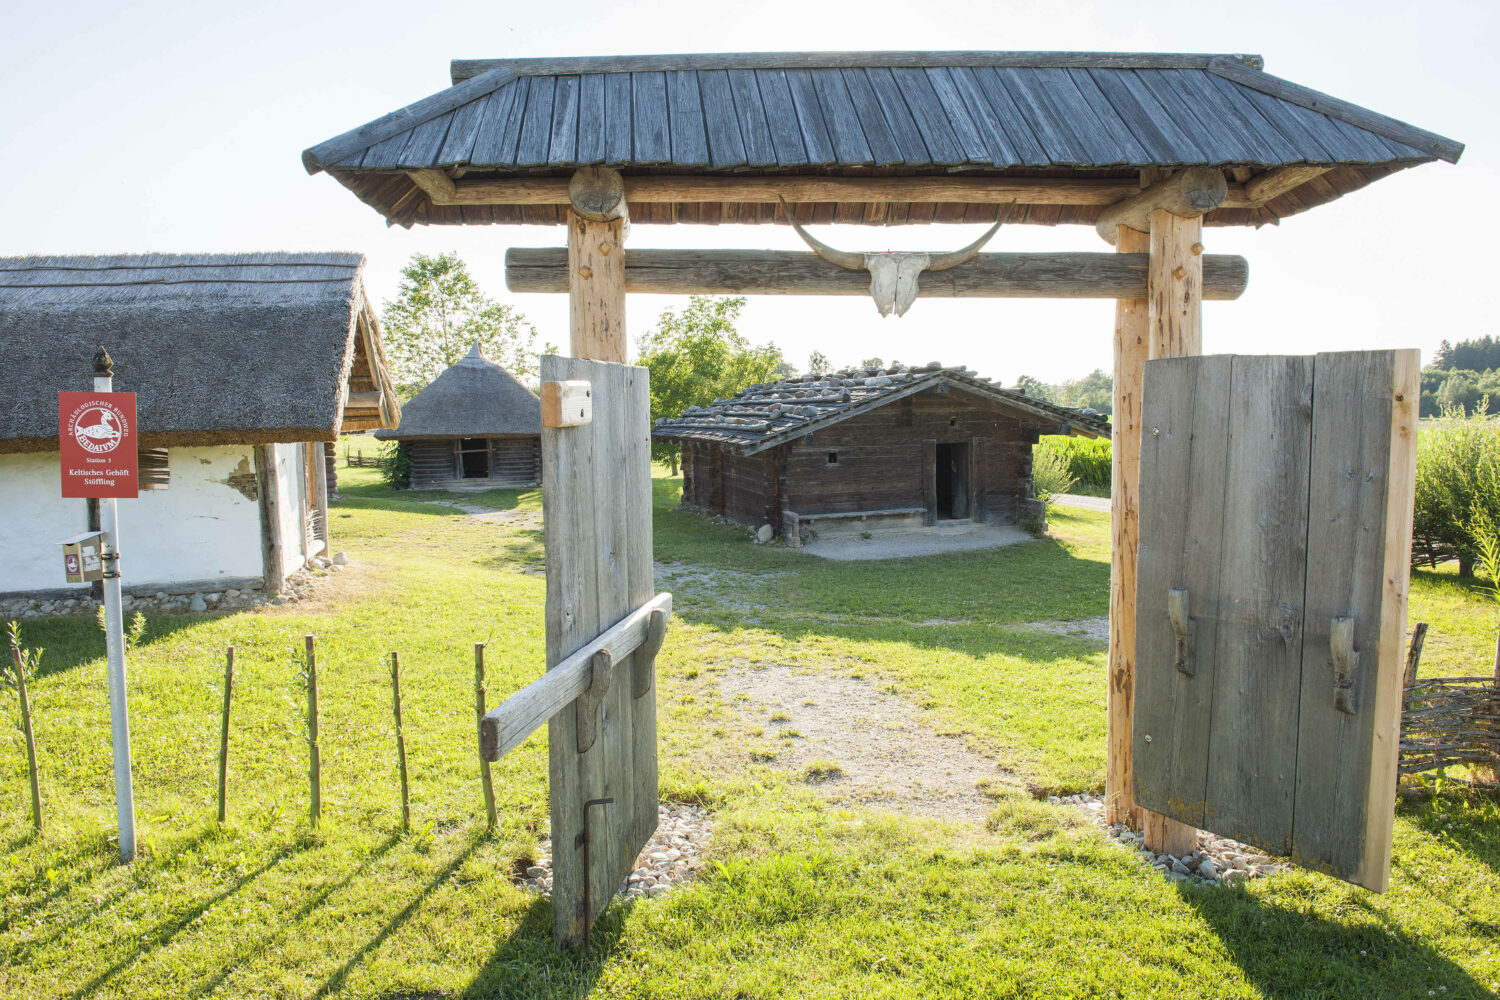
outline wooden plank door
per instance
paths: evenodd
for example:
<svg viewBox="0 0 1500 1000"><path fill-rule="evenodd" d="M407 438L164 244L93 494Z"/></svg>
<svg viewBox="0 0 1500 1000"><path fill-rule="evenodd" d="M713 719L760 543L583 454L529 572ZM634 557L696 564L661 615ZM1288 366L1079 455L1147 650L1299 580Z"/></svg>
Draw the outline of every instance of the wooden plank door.
<svg viewBox="0 0 1500 1000"><path fill-rule="evenodd" d="M1387 885L1397 755L1400 680L1415 460L1416 351L1325 354L1314 357L1192 357L1148 362L1143 397L1133 751L1135 800L1149 810L1292 857L1300 863L1380 891Z"/></svg>
<svg viewBox="0 0 1500 1000"><path fill-rule="evenodd" d="M587 380L592 385L593 421L585 426L542 429L542 482L545 523L547 665L549 669L653 597L653 586L648 375L643 368L551 355L542 356L542 381ZM575 711L565 709L549 721L554 936L559 945L575 946L622 884L640 850L656 828L658 804L655 685L638 697L632 691L636 655L614 666L613 679L602 704L597 739L580 753ZM612 800L586 808L586 802ZM587 831L587 846L578 838Z"/></svg>
<svg viewBox="0 0 1500 1000"><path fill-rule="evenodd" d="M1398 764L1403 656L1412 529L1420 366L1416 350L1318 354L1315 374L1308 578L1299 715L1294 846L1305 863L1383 892L1388 882ZM1348 635L1357 660L1342 678L1333 654L1339 619L1351 620Z"/></svg>

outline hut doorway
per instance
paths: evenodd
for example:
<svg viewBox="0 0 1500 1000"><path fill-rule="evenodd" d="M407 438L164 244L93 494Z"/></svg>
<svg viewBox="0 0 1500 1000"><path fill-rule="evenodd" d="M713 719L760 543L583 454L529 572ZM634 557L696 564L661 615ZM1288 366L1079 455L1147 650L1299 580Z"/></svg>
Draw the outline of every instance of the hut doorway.
<svg viewBox="0 0 1500 1000"><path fill-rule="evenodd" d="M967 443L939 443L936 448L935 477L936 515L939 520L964 519L970 517L968 483L969 447Z"/></svg>
<svg viewBox="0 0 1500 1000"><path fill-rule="evenodd" d="M463 479L489 479L490 471L489 441L484 438L463 438L458 441L459 477Z"/></svg>

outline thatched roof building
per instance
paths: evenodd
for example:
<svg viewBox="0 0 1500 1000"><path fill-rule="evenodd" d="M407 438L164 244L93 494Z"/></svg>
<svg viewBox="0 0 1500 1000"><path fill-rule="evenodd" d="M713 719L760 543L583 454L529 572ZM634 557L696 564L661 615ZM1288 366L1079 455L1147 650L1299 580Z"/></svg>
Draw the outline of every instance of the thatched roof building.
<svg viewBox="0 0 1500 1000"><path fill-rule="evenodd" d="M405 442L412 461L411 485L415 488L526 486L539 482L541 414L539 398L500 366L484 357L477 340L468 353L404 405L399 425L375 432L375 438Z"/></svg>
<svg viewBox="0 0 1500 1000"><path fill-rule="evenodd" d="M363 256L356 253L263 253L21 257L0 259L0 333L10 350L0 372L0 453L55 450L57 437L57 390L89 388L92 356L102 343L115 361L115 389L137 392L142 447L335 440L340 431L382 428L399 420L400 408L386 368L377 321L362 284Z"/></svg>
<svg viewBox="0 0 1500 1000"><path fill-rule="evenodd" d="M377 431L374 436L383 440L405 440L423 438L540 435L541 415L539 398L500 366L486 359L477 341L465 356L444 371L406 404L396 427Z"/></svg>
<svg viewBox="0 0 1500 1000"><path fill-rule="evenodd" d="M158 488L121 504L122 532L129 538L122 570L126 587L212 594L257 587L275 590L289 573L329 553L328 478L331 444L342 430L390 427L401 415L381 345L378 322L362 285L363 256L353 252L19 257L0 259L0 506L0 594L57 590L63 585L56 542L90 527L86 502L61 497L58 446L58 391L92 388L92 358L102 343L114 359L114 389L136 393L142 480Z"/></svg>

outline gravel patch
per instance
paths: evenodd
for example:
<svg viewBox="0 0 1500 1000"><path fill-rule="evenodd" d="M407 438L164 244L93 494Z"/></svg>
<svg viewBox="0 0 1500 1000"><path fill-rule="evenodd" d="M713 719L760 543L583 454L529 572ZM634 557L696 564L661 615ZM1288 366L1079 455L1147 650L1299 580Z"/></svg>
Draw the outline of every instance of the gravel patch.
<svg viewBox="0 0 1500 1000"><path fill-rule="evenodd" d="M1289 865L1252 847L1229 838L1219 837L1205 831L1198 831L1197 847L1191 853L1180 856L1165 854L1157 855L1144 846L1143 834L1128 829L1122 824L1104 824L1102 798L1091 795L1048 796L1048 803L1076 807L1103 829L1115 841L1137 852L1158 872L1171 881L1211 885L1225 885L1266 877L1287 870Z"/></svg>
<svg viewBox="0 0 1500 1000"><path fill-rule="evenodd" d="M962 738L941 735L921 719L918 710L900 698L880 691L864 682L825 673L801 673L784 664L730 674L719 679L721 694L736 701L747 720L762 724L767 733L778 737L773 764L816 787L834 803L847 806L867 806L942 819L983 822L992 807L981 786L995 783L1020 784L991 760L971 750Z"/></svg>
<svg viewBox="0 0 1500 1000"><path fill-rule="evenodd" d="M695 877L703 868L703 858L712 836L713 820L705 807L687 803L661 803L659 807L658 828L637 857L635 864L617 893L622 897L660 896ZM540 842L540 857L516 875L516 881L525 888L549 898L553 879L549 837Z"/></svg>
<svg viewBox="0 0 1500 1000"><path fill-rule="evenodd" d="M1016 627L1024 630L1085 639L1107 646L1109 639L1109 621L1106 616L1068 621L1039 621L1027 622Z"/></svg>

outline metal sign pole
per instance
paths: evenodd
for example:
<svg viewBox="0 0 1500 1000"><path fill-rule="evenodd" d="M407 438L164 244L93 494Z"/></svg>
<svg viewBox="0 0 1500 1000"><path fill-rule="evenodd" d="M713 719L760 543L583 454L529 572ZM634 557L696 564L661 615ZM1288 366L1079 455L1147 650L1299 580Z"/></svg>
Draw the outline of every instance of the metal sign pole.
<svg viewBox="0 0 1500 1000"><path fill-rule="evenodd" d="M118 519L115 499L111 497L99 498L100 526L102 533L103 588L113 753L113 763L121 861L129 863L136 854L135 820L126 681ZM94 391L112 392L112 361L102 347L94 358Z"/></svg>

